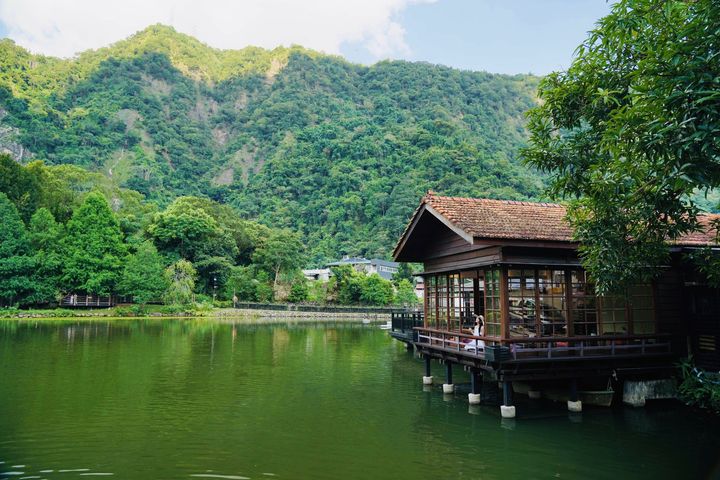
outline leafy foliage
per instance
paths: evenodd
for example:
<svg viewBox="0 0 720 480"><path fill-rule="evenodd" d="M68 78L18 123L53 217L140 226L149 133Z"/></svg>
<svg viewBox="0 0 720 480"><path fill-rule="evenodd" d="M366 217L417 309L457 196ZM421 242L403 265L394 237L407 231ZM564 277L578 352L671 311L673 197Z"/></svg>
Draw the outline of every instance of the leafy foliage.
<svg viewBox="0 0 720 480"><path fill-rule="evenodd" d="M387 305L392 303L394 299L394 292L392 283L389 281L384 279L377 274L374 273L363 278L361 285L361 293L360 298L362 302L371 305Z"/></svg>
<svg viewBox="0 0 720 480"><path fill-rule="evenodd" d="M75 211L67 226L67 234L63 242L65 265L62 281L66 291L81 291L99 295L108 295L114 293L118 284L127 251L118 222L104 197L99 192L91 192L80 207Z"/></svg>
<svg viewBox="0 0 720 480"><path fill-rule="evenodd" d="M168 287L165 293L165 301L170 304L177 305L183 305L191 303L195 287L195 282L197 274L192 264L188 260L181 259L169 266L165 271L165 277Z"/></svg>
<svg viewBox="0 0 720 480"><path fill-rule="evenodd" d="M139 244L135 252L126 259L122 276L117 289L119 294L132 296L134 302L144 304L152 300L160 300L169 286L164 275L164 267L162 258L153 244L149 240Z"/></svg>
<svg viewBox="0 0 720 480"><path fill-rule="evenodd" d="M446 194L530 200L541 195L542 179L517 161L515 152L525 141L523 112L533 105L537 78L461 71L423 63L381 62L368 68L297 47L266 50L251 48L235 51L217 51L168 27L154 26L105 49L85 52L70 61L32 55L8 40L0 41L0 124L14 132L10 139L50 165L73 165L106 175L107 187L133 189L163 208L178 196L203 196L235 206L244 219L254 219L274 228L289 228L300 233L312 263L319 264L344 254L386 257L421 195L429 188ZM136 217L117 214L125 234L142 228ZM253 252L242 247L253 243L237 238L239 263L249 262ZM70 212L56 212L46 203L59 221L66 221Z"/></svg>
<svg viewBox="0 0 720 480"><path fill-rule="evenodd" d="M415 292L415 289L412 283L408 280L403 278L398 283L396 298L396 303L400 305L412 306L418 304L419 300Z"/></svg>
<svg viewBox="0 0 720 480"><path fill-rule="evenodd" d="M695 367L691 357L680 362L679 366L681 382L678 387L678 391L680 399L689 405L707 409L720 414L720 374L716 373L706 372Z"/></svg>
<svg viewBox="0 0 720 480"><path fill-rule="evenodd" d="M61 278L64 266L63 255L61 244L64 236L64 229L62 224L58 224L48 209L40 208L32 215L28 230L28 237L34 253L35 268L33 272L33 280L35 284L35 291L27 300L32 303L46 304L55 301L59 297L61 286Z"/></svg>
<svg viewBox="0 0 720 480"><path fill-rule="evenodd" d="M0 306L12 306L22 302L34 291L35 286L32 280L32 272L34 265L33 259L30 255L30 246L24 225L16 207L4 193L0 193L0 245Z"/></svg>
<svg viewBox="0 0 720 480"><path fill-rule="evenodd" d="M612 13L601 20L579 49L568 71L550 74L540 84L539 97L544 101L530 112L531 140L525 156L530 164L552 175L551 191L555 195L572 199L569 218L582 245L583 262L594 278L599 292L621 291L627 285L648 280L669 255L666 241L699 228L693 193L720 185L720 101L720 54L717 47L720 34L720 4L712 0L621 0L613 6Z"/></svg>

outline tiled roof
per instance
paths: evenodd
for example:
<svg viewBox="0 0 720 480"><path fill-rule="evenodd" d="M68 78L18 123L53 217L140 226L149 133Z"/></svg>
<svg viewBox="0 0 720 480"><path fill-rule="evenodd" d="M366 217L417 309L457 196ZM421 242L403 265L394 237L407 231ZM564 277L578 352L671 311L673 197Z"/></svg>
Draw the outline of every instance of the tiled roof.
<svg viewBox="0 0 720 480"><path fill-rule="evenodd" d="M720 214L702 214L698 216L699 223L703 226L702 231L692 232L683 236L673 243L682 246L711 246L715 245L715 232L711 223L714 221L720 221Z"/></svg>
<svg viewBox="0 0 720 480"><path fill-rule="evenodd" d="M430 191L421 202L431 207L456 226L474 237L485 238L557 241L572 242L572 230L564 219L566 212L565 206L552 203L543 203L439 196Z"/></svg>
<svg viewBox="0 0 720 480"><path fill-rule="evenodd" d="M454 225L475 238L573 242L573 231L565 220L566 208L560 204L454 197L439 196L430 190L422 199L419 209L424 205L431 207ZM699 218L701 225L705 226L704 231L690 233L671 243L681 246L695 246L714 245L715 236L710 226L711 220L720 219L720 214L702 214Z"/></svg>

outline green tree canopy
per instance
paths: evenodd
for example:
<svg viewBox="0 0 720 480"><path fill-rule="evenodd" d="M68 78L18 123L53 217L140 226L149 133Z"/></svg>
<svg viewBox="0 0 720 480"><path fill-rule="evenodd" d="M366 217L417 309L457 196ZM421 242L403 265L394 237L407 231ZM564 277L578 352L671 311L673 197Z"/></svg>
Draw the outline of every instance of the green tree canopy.
<svg viewBox="0 0 720 480"><path fill-rule="evenodd" d="M266 239L262 240L260 244L256 249L253 255L252 260L258 267L263 269L273 277L273 287L277 284L281 272L291 272L300 268L305 263L305 247L298 234L286 229L272 230Z"/></svg>
<svg viewBox="0 0 720 480"><path fill-rule="evenodd" d="M60 281L64 265L63 254L61 246L64 235L63 225L56 222L52 214L48 209L43 207L38 209L31 218L28 230L28 237L34 252L35 268L33 274L36 289L29 299L34 303L48 303L54 301L59 297L61 285Z"/></svg>
<svg viewBox="0 0 720 480"><path fill-rule="evenodd" d="M67 234L63 243L65 267L62 278L65 291L80 291L100 295L108 295L114 292L121 275L124 260L127 252L119 225L104 196L98 192L90 192L84 202L74 213L67 226Z"/></svg>
<svg viewBox="0 0 720 480"><path fill-rule="evenodd" d="M394 292L392 282L384 279L375 273L365 277L362 283L361 294L360 298L363 303L374 305L388 305L392 303L394 299Z"/></svg>
<svg viewBox="0 0 720 480"><path fill-rule="evenodd" d="M25 227L16 206L4 193L0 193L0 245L0 305L6 306L24 302L26 298L34 292L35 286L31 276L34 268L34 261L31 255L31 250Z"/></svg>
<svg viewBox="0 0 720 480"><path fill-rule="evenodd" d="M164 297L166 302L170 304L181 305L189 304L192 300L195 287L195 282L197 274L192 264L188 260L181 259L168 267L165 271L164 275L168 286Z"/></svg>
<svg viewBox="0 0 720 480"><path fill-rule="evenodd" d="M411 282L406 279L401 279L398 283L396 298L396 303L400 305L405 305L412 306L417 304L419 300L415 292L415 289L412 282Z"/></svg>
<svg viewBox="0 0 720 480"><path fill-rule="evenodd" d="M4 192L9 199L15 204L22 218L27 222L38 205L40 198L40 190L41 186L35 177L31 174L21 165L12 159L10 155L5 153L0 153L0 192Z"/></svg>
<svg viewBox="0 0 720 480"><path fill-rule="evenodd" d="M118 285L118 294L132 296L134 302L144 304L149 301L161 299L168 287L168 283L164 274L165 268L161 257L152 242L146 241L139 244L135 252L127 257L121 279Z"/></svg>
<svg viewBox="0 0 720 480"><path fill-rule="evenodd" d="M194 205L187 197L179 197L165 211L155 215L147 230L148 235L152 238L160 250L177 255L182 258L192 261L207 247L208 242L212 242L223 234L217 223L208 213Z"/></svg>
<svg viewBox="0 0 720 480"><path fill-rule="evenodd" d="M257 282L253 276L252 268L248 266L237 266L232 268L228 279L225 285L225 297L231 299L235 296L241 301L257 301Z"/></svg>
<svg viewBox="0 0 720 480"><path fill-rule="evenodd" d="M581 244L580 253L600 292L618 291L632 283L649 279L667 259L668 251L666 241L698 228L697 209L690 196L697 190L706 190L720 185L720 28L720 2L713 0L622 0L613 6L611 14L602 19L576 53L576 57L568 71L550 74L540 83L539 96L542 101L530 114L531 146L523 153L530 164L551 174L553 195L570 199L569 219Z"/></svg>

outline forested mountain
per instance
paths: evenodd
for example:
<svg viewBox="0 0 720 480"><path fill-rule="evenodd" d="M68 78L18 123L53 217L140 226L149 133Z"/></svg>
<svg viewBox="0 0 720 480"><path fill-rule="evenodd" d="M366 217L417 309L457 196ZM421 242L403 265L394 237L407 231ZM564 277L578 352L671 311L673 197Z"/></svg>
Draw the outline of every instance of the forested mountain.
<svg viewBox="0 0 720 480"><path fill-rule="evenodd" d="M240 215L276 227L289 227L302 233L315 263L344 253L386 257L421 195L429 188L445 194L523 199L541 196L541 178L518 162L517 150L525 141L524 112L533 105L537 78L464 71L422 63L387 61L366 67L298 47L265 50L252 47L235 51L215 50L166 26L152 26L122 42L66 60L33 55L8 40L0 40L0 150L10 151L17 160L41 159L47 164L71 164L105 174L115 186L138 191L163 208L179 195L205 196L236 207Z"/></svg>

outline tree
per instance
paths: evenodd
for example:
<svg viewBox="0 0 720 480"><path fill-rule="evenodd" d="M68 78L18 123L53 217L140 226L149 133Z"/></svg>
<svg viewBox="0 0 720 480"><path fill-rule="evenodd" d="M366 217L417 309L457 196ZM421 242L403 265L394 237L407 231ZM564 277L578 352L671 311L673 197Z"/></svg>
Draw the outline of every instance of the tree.
<svg viewBox="0 0 720 480"><path fill-rule="evenodd" d="M392 280L395 285L399 287L401 281L406 280L412 284L413 280L413 270L410 264L406 262L402 262L399 266L398 271L393 274Z"/></svg>
<svg viewBox="0 0 720 480"><path fill-rule="evenodd" d="M193 264L197 271L199 283L198 290L202 291L207 294L212 295L218 292L223 296L224 289L232 270L233 266L228 258L221 256L215 256L207 257L203 256Z"/></svg>
<svg viewBox="0 0 720 480"><path fill-rule="evenodd" d="M280 230L272 230L269 235L256 249L252 257L253 262L259 267L267 271L273 277L273 290L275 289L281 272L291 272L300 268L305 263L305 257L304 253L305 247L300 239L299 235L286 229Z"/></svg>
<svg viewBox="0 0 720 480"><path fill-rule="evenodd" d="M720 185L720 56L717 49L720 36L720 2L713 0L622 0L613 6L611 14L600 20L597 27L577 50L575 59L567 71L548 75L540 84L539 95L542 102L529 113L530 145L523 153L530 164L551 174L553 196L570 199L568 218L581 245L580 254L600 293L622 290L630 284L647 280L654 276L669 254L667 241L701 228L691 196L696 190L707 190Z"/></svg>
<svg viewBox="0 0 720 480"><path fill-rule="evenodd" d="M60 294L61 279L64 261L61 246L64 235L63 226L57 222L49 210L43 207L38 209L31 218L28 230L28 237L34 253L35 268L33 274L33 278L35 285L35 290L28 300L34 303L44 304L57 300Z"/></svg>
<svg viewBox="0 0 720 480"><path fill-rule="evenodd" d="M166 302L170 304L179 305L184 305L189 304L192 300L195 286L196 272L192 264L188 260L181 259L168 267L165 271L165 277L168 287L164 296Z"/></svg>
<svg viewBox="0 0 720 480"><path fill-rule="evenodd" d="M306 278L302 277L297 279L292 283L290 291L287 300L292 303L298 303L308 301L309 291Z"/></svg>
<svg viewBox="0 0 720 480"><path fill-rule="evenodd" d="M168 284L164 274L164 267L162 259L154 245L147 240L138 245L136 251L127 257L121 278L117 289L120 294L133 297L134 302L144 304L152 300L160 299L168 288Z"/></svg>
<svg viewBox="0 0 720 480"><path fill-rule="evenodd" d="M360 302L361 298L364 280L364 275L358 272L351 265L339 265L331 268L333 277L330 281L334 281L336 297L338 302L342 304L352 304Z"/></svg>
<svg viewBox="0 0 720 480"><path fill-rule="evenodd" d="M398 283L396 298L396 303L400 305L409 305L407 306L416 305L419 301L419 300L415 292L415 289L412 283L406 279L401 279Z"/></svg>
<svg viewBox="0 0 720 480"><path fill-rule="evenodd" d="M393 286L391 282L382 278L377 274L371 274L365 278L361 285L361 292L360 299L365 303L373 305L387 305L393 302L394 297Z"/></svg>
<svg viewBox="0 0 720 480"><path fill-rule="evenodd" d="M252 272L252 268L248 266L237 266L232 268L227 282L225 286L225 298L231 298L236 295L240 301L257 301L257 294L256 281L253 277Z"/></svg>
<svg viewBox="0 0 720 480"><path fill-rule="evenodd" d="M114 292L121 275L126 254L126 250L119 225L104 196L98 192L90 192L84 202L74 213L67 226L67 234L63 242L63 248L65 265L62 277L63 287L66 291L80 291L100 295L109 295Z"/></svg>
<svg viewBox="0 0 720 480"><path fill-rule="evenodd" d="M0 153L0 192L5 193L8 198L15 204L23 220L28 221L37 207L40 197L41 186L33 175L26 171L24 167L17 162L7 153Z"/></svg>
<svg viewBox="0 0 720 480"><path fill-rule="evenodd" d="M206 248L207 243L215 240L221 233L216 221L202 209L194 207L182 197L177 199L163 212L155 215L152 222L147 228L147 232L160 250L178 255L182 258L192 261Z"/></svg>
<svg viewBox="0 0 720 480"><path fill-rule="evenodd" d="M22 303L36 289L32 279L32 272L34 268L34 263L24 224L16 207L4 193L0 193L0 249L0 306L7 306Z"/></svg>

